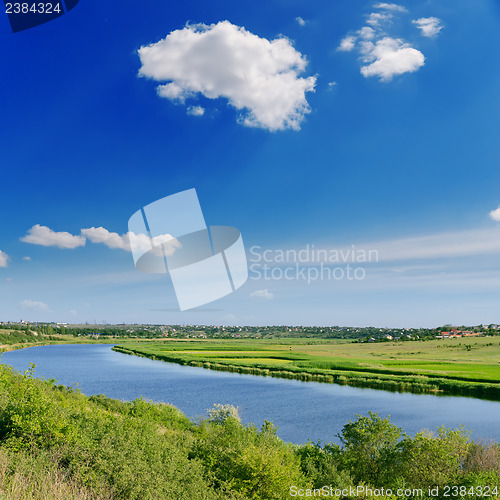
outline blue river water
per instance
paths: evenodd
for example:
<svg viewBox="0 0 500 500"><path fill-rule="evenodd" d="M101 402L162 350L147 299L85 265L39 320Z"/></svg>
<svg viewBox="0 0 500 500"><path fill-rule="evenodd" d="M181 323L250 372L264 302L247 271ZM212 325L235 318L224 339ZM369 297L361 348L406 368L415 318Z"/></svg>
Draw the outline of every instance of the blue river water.
<svg viewBox="0 0 500 500"><path fill-rule="evenodd" d="M228 403L239 407L244 423L252 422L260 427L266 419L278 426L278 435L284 440L299 444L307 441L338 442L336 436L347 422L358 414L367 415L369 411L379 412L382 417L390 416L392 422L411 435L423 429L435 430L442 425L453 428L463 425L471 432L474 439L494 440L500 442L500 403L469 398L397 393L335 385L213 371L200 368L189 367L122 354L111 350L112 345L92 344L88 345L59 345L34 347L1 354L0 362L12 366L19 371L26 370L30 362L36 363L36 376L46 378L54 378L61 384L77 387L86 395L101 394L123 400L132 400L139 397L173 404L192 419L203 418L214 403Z"/></svg>

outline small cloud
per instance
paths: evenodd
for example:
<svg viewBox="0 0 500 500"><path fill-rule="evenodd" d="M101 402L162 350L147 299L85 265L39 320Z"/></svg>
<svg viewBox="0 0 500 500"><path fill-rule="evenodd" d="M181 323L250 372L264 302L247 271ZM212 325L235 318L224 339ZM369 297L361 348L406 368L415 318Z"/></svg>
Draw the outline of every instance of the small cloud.
<svg viewBox="0 0 500 500"><path fill-rule="evenodd" d="M266 289L258 290L255 291L249 294L250 297L260 298L269 300L274 298L274 294L268 291L267 287Z"/></svg>
<svg viewBox="0 0 500 500"><path fill-rule="evenodd" d="M498 222L500 222L500 205L498 208L489 212L489 215L492 220Z"/></svg>
<svg viewBox="0 0 500 500"><path fill-rule="evenodd" d="M10 257L4 252L0 250L0 268L4 268L8 267L8 262L10 259Z"/></svg>
<svg viewBox="0 0 500 500"><path fill-rule="evenodd" d="M120 235L117 233L108 231L108 230L102 227L93 227L85 229L81 229L81 233L82 237L87 239L93 243L102 243L112 249L120 249L128 251L130 250L130 243L128 234Z"/></svg>
<svg viewBox="0 0 500 500"><path fill-rule="evenodd" d="M25 256L21 258L23 259L21 260L30 261L31 261L31 257L29 256Z"/></svg>
<svg viewBox="0 0 500 500"><path fill-rule="evenodd" d="M375 36L375 31L372 27L365 26L358 31L359 36L364 40L370 40L374 38Z"/></svg>
<svg viewBox="0 0 500 500"><path fill-rule="evenodd" d="M7 282L12 282L12 278L9 277L4 280Z"/></svg>
<svg viewBox="0 0 500 500"><path fill-rule="evenodd" d="M28 299L22 301L19 305L20 308L38 311L49 311L48 305L46 303L39 301L35 301Z"/></svg>
<svg viewBox="0 0 500 500"><path fill-rule="evenodd" d="M394 11L397 12L408 12L408 10L404 7L400 5L389 3L378 3L373 6L376 8Z"/></svg>
<svg viewBox="0 0 500 500"><path fill-rule="evenodd" d="M335 81L333 81L328 83L328 90L332 90L333 88L337 86L337 82Z"/></svg>
<svg viewBox="0 0 500 500"><path fill-rule="evenodd" d="M440 19L433 17L427 18L421 18L412 21L421 31L423 36L432 38L436 36L443 28Z"/></svg>
<svg viewBox="0 0 500 500"><path fill-rule="evenodd" d="M70 315L75 316L78 314L77 310L73 309L72 308L69 312Z"/></svg>
<svg viewBox="0 0 500 500"><path fill-rule="evenodd" d="M364 77L378 76L381 81L390 81L394 76L417 71L425 64L425 58L423 53L402 39L388 36L393 19L409 11L401 5L390 3L378 3L373 6L378 11L373 11L367 16L366 25L355 32L346 36L342 39L338 50L348 52L356 50L362 62L361 72ZM429 36L433 31L441 29L438 18L423 18L413 22Z"/></svg>
<svg viewBox="0 0 500 500"><path fill-rule="evenodd" d="M301 26L305 26L307 21L302 18L302 17L299 16L297 17L296 18L297 23Z"/></svg>
<svg viewBox="0 0 500 500"><path fill-rule="evenodd" d="M53 246L64 249L73 249L85 245L85 237L73 235L68 232L56 232L48 227L37 224L28 230L28 234L21 238L21 241L32 244L44 246Z"/></svg>
<svg viewBox="0 0 500 500"><path fill-rule="evenodd" d="M391 20L393 17L393 15L389 13L382 13L374 12L369 15L367 20L366 22L372 26L377 27L381 25L381 24Z"/></svg>
<svg viewBox="0 0 500 500"><path fill-rule="evenodd" d="M203 116L205 112L205 110L203 107L199 106L192 106L188 107L186 112L188 115L195 116Z"/></svg>
<svg viewBox="0 0 500 500"><path fill-rule="evenodd" d="M399 39L386 37L374 43L366 41L363 45L362 52L364 56L363 60L369 64L362 66L361 73L366 77L377 76L383 81L390 81L394 76L409 72L414 72L424 65L425 59L424 55L418 50Z"/></svg>
<svg viewBox="0 0 500 500"><path fill-rule="evenodd" d="M356 38L355 36L346 36L346 37L342 39L340 44L337 50L341 51L348 52L353 50L355 46Z"/></svg>

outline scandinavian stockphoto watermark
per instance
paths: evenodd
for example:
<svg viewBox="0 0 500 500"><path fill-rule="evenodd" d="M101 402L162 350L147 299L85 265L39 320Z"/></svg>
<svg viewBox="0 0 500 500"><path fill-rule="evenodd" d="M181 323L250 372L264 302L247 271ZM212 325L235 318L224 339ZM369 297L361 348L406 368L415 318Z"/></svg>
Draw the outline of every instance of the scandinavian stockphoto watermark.
<svg viewBox="0 0 500 500"><path fill-rule="evenodd" d="M300 280L305 281L309 284L315 281L337 281L341 280L358 281L365 279L366 275L366 267L369 263L378 262L379 258L378 250L372 249L359 248L354 245L344 248L318 248L313 244L308 244L298 249L264 249L260 246L252 246L249 250L249 278L253 280Z"/></svg>
<svg viewBox="0 0 500 500"><path fill-rule="evenodd" d="M226 226L207 226L201 208L195 189L190 189L160 199L135 212L129 220L129 239L135 265L138 270L147 273L169 273L181 311L201 306L228 295L243 285L249 277L246 256L241 235L237 228Z"/></svg>

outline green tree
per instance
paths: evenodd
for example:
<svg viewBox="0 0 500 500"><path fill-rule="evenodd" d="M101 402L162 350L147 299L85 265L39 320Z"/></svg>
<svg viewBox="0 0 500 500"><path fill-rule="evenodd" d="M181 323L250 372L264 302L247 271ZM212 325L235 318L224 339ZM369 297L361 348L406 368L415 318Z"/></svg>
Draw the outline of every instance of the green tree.
<svg viewBox="0 0 500 500"><path fill-rule="evenodd" d="M377 413L369 412L369 416L358 416L356 421L347 423L338 436L343 446L341 457L342 466L351 473L355 482L364 481L375 483L382 485L387 482L384 476L384 471L390 471L396 455L398 442L402 434L402 430L390 422L389 418L383 419Z"/></svg>

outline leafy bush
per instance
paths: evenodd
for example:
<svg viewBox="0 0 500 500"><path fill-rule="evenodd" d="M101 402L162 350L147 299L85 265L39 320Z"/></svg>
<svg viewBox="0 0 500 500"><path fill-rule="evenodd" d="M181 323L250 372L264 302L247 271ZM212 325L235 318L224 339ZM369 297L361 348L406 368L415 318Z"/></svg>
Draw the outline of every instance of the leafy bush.
<svg viewBox="0 0 500 500"><path fill-rule="evenodd" d="M235 421L241 422L241 418L239 413L239 409L229 404L214 404L213 408L208 410L209 417L208 421L217 424L222 424L226 421L231 418L237 420Z"/></svg>

